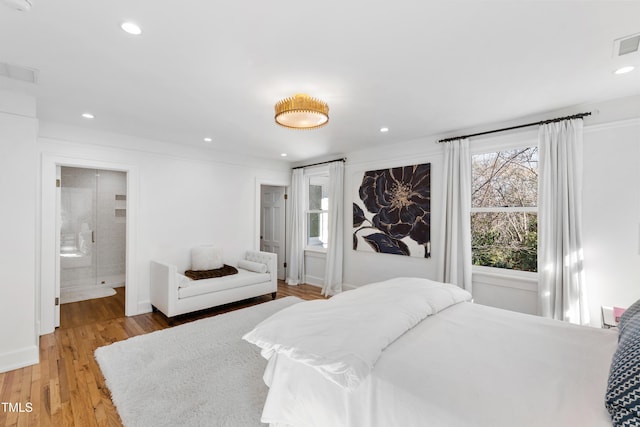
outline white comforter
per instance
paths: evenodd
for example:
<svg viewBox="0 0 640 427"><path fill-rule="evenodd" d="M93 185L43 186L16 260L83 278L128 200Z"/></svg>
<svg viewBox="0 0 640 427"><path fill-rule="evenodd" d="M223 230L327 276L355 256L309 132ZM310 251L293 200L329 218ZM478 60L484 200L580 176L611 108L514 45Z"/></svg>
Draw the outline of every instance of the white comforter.
<svg viewBox="0 0 640 427"><path fill-rule="evenodd" d="M418 278L399 278L368 285L342 293L328 300L317 300L300 303L282 310L261 323L253 330L245 335L244 339L260 347L265 358L270 359L275 355L286 355L289 359L313 368L334 383L348 390L353 390L368 376L383 350L400 336L424 319L452 305L472 299L469 293L455 286Z"/></svg>
<svg viewBox="0 0 640 427"><path fill-rule="evenodd" d="M354 391L349 391L327 380L314 369L278 354L269 361L265 376L269 391L261 421L275 426L322 427L611 427L611 420L604 406L604 397L611 358L617 344L617 332L573 325L566 323L465 302L426 318L384 350L370 375Z"/></svg>

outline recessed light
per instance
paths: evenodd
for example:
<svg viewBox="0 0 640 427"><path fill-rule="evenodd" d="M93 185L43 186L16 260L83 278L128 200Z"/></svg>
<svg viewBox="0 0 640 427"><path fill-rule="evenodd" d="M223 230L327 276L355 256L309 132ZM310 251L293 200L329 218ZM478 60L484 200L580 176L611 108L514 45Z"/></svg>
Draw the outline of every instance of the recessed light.
<svg viewBox="0 0 640 427"><path fill-rule="evenodd" d="M129 22L123 22L121 25L121 29L129 34L134 35L138 35L142 34L142 30L141 29L138 25L132 22L128 21Z"/></svg>
<svg viewBox="0 0 640 427"><path fill-rule="evenodd" d="M212 142L212 138L208 137L206 137L202 139L204 140L202 141L207 142Z"/></svg>
<svg viewBox="0 0 640 427"><path fill-rule="evenodd" d="M614 73L619 75L620 74L624 74L634 70L635 67L633 66L624 66L626 67L622 67L616 70Z"/></svg>
<svg viewBox="0 0 640 427"><path fill-rule="evenodd" d="M389 131L389 128L387 127L382 127L381 129L380 127L380 132L384 133Z"/></svg>
<svg viewBox="0 0 640 427"><path fill-rule="evenodd" d="M287 153L281 153L280 156L283 157L287 157Z"/></svg>
<svg viewBox="0 0 640 427"><path fill-rule="evenodd" d="M93 119L96 117L93 114L89 113L83 113L82 116L83 118L88 119Z"/></svg>

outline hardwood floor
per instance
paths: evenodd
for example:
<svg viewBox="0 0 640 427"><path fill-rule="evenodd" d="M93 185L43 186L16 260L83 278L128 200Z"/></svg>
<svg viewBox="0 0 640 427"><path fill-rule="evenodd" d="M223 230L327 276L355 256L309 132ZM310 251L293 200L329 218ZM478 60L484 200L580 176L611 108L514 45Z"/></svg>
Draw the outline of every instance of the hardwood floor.
<svg viewBox="0 0 640 427"><path fill-rule="evenodd" d="M124 317L124 288L119 288L117 294L111 297L68 304L61 308L61 326L53 333L40 337L40 364L0 374L0 426L122 426L99 367L92 354L96 348L139 335L269 301L272 297L264 296L188 315L179 316L169 324L164 316L158 312L129 317ZM304 299L321 299L320 288L309 285L289 286L283 283L278 283L278 297L295 296Z"/></svg>

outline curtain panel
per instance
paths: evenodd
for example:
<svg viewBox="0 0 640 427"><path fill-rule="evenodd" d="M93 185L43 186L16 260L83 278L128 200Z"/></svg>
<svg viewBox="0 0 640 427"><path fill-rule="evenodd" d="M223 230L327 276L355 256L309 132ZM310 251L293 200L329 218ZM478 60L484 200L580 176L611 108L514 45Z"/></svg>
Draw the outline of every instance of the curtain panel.
<svg viewBox="0 0 640 427"><path fill-rule="evenodd" d="M336 161L329 164L329 186L328 190L329 202L329 216L328 245L326 254L325 275L325 281L321 294L329 296L342 292L342 285L344 238L344 161Z"/></svg>
<svg viewBox="0 0 640 427"><path fill-rule="evenodd" d="M440 241L443 252L439 276L441 281L454 284L470 292L472 291L472 279L471 226L470 219L471 197L471 157L469 149L469 140L465 138L447 142L444 146L445 151L444 160L444 170L443 215L442 213L443 223Z"/></svg>
<svg viewBox="0 0 640 427"><path fill-rule="evenodd" d="M578 324L589 324L589 318L583 260L582 231L583 122L580 118L541 125L539 129L539 197L538 230L539 315Z"/></svg>
<svg viewBox="0 0 640 427"><path fill-rule="evenodd" d="M304 283L305 277L304 259L305 237L305 181L303 169L293 169L292 176L291 190L289 195L290 203L287 220L290 228L288 243L287 266L287 284L292 285L296 285Z"/></svg>

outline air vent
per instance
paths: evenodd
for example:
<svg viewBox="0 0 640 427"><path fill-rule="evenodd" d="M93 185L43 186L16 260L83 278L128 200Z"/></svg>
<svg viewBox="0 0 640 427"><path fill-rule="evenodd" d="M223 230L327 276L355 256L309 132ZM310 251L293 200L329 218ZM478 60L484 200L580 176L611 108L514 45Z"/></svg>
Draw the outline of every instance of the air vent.
<svg viewBox="0 0 640 427"><path fill-rule="evenodd" d="M30 0L4 0L4 3L9 7L15 10L23 12L28 11L32 8L32 1Z"/></svg>
<svg viewBox="0 0 640 427"><path fill-rule="evenodd" d="M35 84L37 81L37 76L38 70L31 68L14 65L6 63L0 62L0 76Z"/></svg>
<svg viewBox="0 0 640 427"><path fill-rule="evenodd" d="M636 34L632 35L618 39L614 41L614 57L620 57L628 55L639 55L640 39L640 33Z"/></svg>

